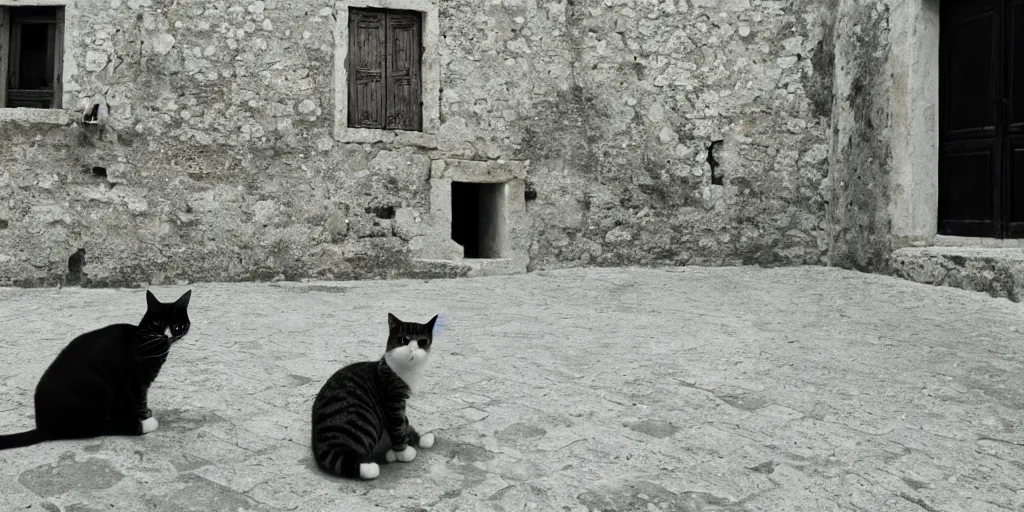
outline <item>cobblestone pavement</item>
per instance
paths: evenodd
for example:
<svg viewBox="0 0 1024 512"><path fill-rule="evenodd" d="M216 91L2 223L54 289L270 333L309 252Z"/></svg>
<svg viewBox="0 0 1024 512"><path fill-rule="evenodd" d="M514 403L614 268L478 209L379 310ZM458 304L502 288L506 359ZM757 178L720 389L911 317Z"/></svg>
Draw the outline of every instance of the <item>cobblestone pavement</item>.
<svg viewBox="0 0 1024 512"><path fill-rule="evenodd" d="M459 280L193 285L192 332L174 348L149 397L161 429L144 437L55 442L0 452L0 510L89 512L110 511L453 511L457 510L620 511L1024 511L1024 306L977 293L828 268L684 268L680 269L585 269ZM420 394L413 397L410 418L421 431L435 431L438 441L411 463L384 465L379 480L362 482L328 478L315 469L308 447L310 406L322 382L341 365L382 355L388 311L406 320L424 321L437 312L445 316ZM44 367L73 336L104 324L139 320L145 305L143 290L0 290L0 433L20 431L33 426L32 391ZM159 299L175 299L186 287L153 287Z"/></svg>

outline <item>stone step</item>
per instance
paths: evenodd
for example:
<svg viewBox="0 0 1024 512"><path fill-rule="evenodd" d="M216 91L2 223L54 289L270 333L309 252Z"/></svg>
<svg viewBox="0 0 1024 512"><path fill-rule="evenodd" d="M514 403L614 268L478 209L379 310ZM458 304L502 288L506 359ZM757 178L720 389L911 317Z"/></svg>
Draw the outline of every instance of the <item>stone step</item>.
<svg viewBox="0 0 1024 512"><path fill-rule="evenodd" d="M514 259L502 258L500 259L464 259L454 260L414 259L413 262L416 268L424 272L435 271L452 274L451 277L471 277L501 275L511 275L523 273L527 271L524 263Z"/></svg>
<svg viewBox="0 0 1024 512"><path fill-rule="evenodd" d="M893 252L890 258L890 273L894 276L921 283L952 287L987 293L994 297L1006 298L1019 303L1024 297L1024 247L954 247L934 246L929 247L902 248Z"/></svg>

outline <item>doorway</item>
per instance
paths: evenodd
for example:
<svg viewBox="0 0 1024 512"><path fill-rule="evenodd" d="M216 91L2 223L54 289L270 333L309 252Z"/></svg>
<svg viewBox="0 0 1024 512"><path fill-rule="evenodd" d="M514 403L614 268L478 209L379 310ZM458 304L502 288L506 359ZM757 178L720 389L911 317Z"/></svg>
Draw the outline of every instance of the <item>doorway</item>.
<svg viewBox="0 0 1024 512"><path fill-rule="evenodd" d="M969 0L958 2L943 2L941 9L939 87L939 191L938 230L941 235L1008 238L1024 238L1024 0Z"/></svg>
<svg viewBox="0 0 1024 512"><path fill-rule="evenodd" d="M451 239L464 247L464 258L484 258L489 259L502 258L505 244L505 183L474 183L452 181L451 186L451 210L452 214Z"/></svg>

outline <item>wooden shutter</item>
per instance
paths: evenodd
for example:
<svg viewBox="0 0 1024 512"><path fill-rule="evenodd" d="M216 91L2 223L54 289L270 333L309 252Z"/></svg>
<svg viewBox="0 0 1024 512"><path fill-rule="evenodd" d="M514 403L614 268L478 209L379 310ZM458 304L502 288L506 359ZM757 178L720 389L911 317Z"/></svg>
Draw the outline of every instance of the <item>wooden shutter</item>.
<svg viewBox="0 0 1024 512"><path fill-rule="evenodd" d="M8 64L10 53L10 46L9 48L10 36L9 11L7 7L0 6L0 109L7 106L6 92L9 86L8 73Z"/></svg>
<svg viewBox="0 0 1024 512"><path fill-rule="evenodd" d="M51 108L57 109L62 108L62 100L63 60L64 38L64 8L60 7L56 9L56 21L51 30L51 45L53 69L53 81L52 85L53 93Z"/></svg>
<svg viewBox="0 0 1024 512"><path fill-rule="evenodd" d="M421 14L417 12L388 12L387 17L387 25L386 128L400 130L420 130L422 113L421 90Z"/></svg>
<svg viewBox="0 0 1024 512"><path fill-rule="evenodd" d="M349 68L348 123L351 128L385 128L385 90L386 54L385 13L378 11L351 9L349 13Z"/></svg>
<svg viewBox="0 0 1024 512"><path fill-rule="evenodd" d="M59 108L61 102L59 97L62 93L59 81L62 73L63 31L62 27L63 7L32 6L28 7L8 8L7 16L9 35L9 45L7 53L7 85L5 103L7 107Z"/></svg>

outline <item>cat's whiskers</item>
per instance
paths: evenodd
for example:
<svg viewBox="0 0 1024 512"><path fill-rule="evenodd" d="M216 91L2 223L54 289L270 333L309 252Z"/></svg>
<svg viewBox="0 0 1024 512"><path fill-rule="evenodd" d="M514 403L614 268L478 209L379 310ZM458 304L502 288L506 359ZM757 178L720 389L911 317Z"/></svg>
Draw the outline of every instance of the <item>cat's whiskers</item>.
<svg viewBox="0 0 1024 512"><path fill-rule="evenodd" d="M168 354L169 352L170 351L166 350L161 353L156 354L146 355L139 357L140 360L144 359L165 358Z"/></svg>
<svg viewBox="0 0 1024 512"><path fill-rule="evenodd" d="M155 344L159 343L163 341L167 341L167 339L161 335L158 335L147 338L143 338L143 342L138 347L144 349Z"/></svg>

